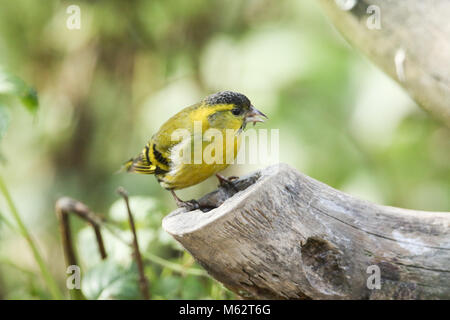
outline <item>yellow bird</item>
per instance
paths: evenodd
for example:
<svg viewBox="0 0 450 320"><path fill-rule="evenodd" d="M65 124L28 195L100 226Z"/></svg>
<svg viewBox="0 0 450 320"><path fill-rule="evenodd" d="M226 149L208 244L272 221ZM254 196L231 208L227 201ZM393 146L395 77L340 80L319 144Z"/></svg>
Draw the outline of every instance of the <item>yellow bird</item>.
<svg viewBox="0 0 450 320"><path fill-rule="evenodd" d="M139 155L131 159L124 164L124 168L129 172L134 172L144 174L154 174L162 187L170 191L179 207L186 207L190 210L200 208L195 200L183 201L175 194L174 190L181 189L197 184L215 174L222 185L231 181L217 173L227 167L235 158L239 150L241 138L241 134L249 122L263 122L266 116L255 108L244 94L228 91L213 94L205 98L199 103L185 108L170 118L149 141Z"/></svg>

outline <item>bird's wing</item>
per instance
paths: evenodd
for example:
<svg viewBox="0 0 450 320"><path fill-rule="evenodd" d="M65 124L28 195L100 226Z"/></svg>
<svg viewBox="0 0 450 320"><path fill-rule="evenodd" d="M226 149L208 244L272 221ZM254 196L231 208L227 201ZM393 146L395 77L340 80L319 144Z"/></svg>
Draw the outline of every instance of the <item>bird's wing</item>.
<svg viewBox="0 0 450 320"><path fill-rule="evenodd" d="M206 130L204 123L208 124L207 117L211 111L202 103L198 103L183 109L165 122L158 131L150 140L140 154L136 157L128 161L123 165L123 169L132 172L136 172L146 174L153 174L159 171L170 171L172 166L180 164L181 158L176 156L180 154L190 154L189 150L193 150L193 142L196 138L194 137L194 122L199 120L202 124L203 130ZM201 134L197 138L201 140Z"/></svg>
<svg viewBox="0 0 450 320"><path fill-rule="evenodd" d="M188 138L191 142L193 141L192 137L194 130L194 124L192 114L203 105L199 103L185 108L173 116L163 124L157 133L152 138L149 143L151 148L150 159L154 163L161 168L165 170L169 170L174 157L173 153L175 149L179 151L185 148L188 144Z"/></svg>
<svg viewBox="0 0 450 320"><path fill-rule="evenodd" d="M129 172L134 172L144 174L154 174L157 168L157 166L150 161L150 152L149 145L147 144L140 154L136 157L131 159L128 161L123 165L123 169Z"/></svg>
<svg viewBox="0 0 450 320"><path fill-rule="evenodd" d="M151 140L157 147L159 151L163 153L169 151L172 147L180 142L180 139L176 138L186 130L190 133L193 133L194 124L191 118L192 113L197 109L201 107L201 104L196 104L191 106L190 106L183 109L165 122Z"/></svg>

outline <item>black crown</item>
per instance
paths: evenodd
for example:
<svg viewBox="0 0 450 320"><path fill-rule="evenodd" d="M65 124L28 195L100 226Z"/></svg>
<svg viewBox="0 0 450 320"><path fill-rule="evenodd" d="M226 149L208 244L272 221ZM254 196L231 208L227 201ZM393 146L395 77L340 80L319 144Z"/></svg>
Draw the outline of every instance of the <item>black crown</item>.
<svg viewBox="0 0 450 320"><path fill-rule="evenodd" d="M233 104L239 106L250 106L250 101L245 95L238 93L230 91L222 91L224 92L219 92L211 95L205 98L205 102L211 105L222 104Z"/></svg>

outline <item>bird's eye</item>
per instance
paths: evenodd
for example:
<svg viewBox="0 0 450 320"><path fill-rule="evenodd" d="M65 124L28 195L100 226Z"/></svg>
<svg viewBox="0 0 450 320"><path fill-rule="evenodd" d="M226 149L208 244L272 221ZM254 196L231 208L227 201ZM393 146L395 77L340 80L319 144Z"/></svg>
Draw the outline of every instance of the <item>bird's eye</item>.
<svg viewBox="0 0 450 320"><path fill-rule="evenodd" d="M231 110L231 111L233 115L237 116L241 114L242 109L238 107L236 107Z"/></svg>

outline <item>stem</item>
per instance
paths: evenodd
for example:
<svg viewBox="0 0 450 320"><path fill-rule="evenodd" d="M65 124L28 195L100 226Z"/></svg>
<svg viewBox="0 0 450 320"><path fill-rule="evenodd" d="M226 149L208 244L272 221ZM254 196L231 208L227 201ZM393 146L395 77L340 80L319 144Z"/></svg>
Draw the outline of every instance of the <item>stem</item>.
<svg viewBox="0 0 450 320"><path fill-rule="evenodd" d="M5 215L0 211L0 222L2 222L9 228L14 232L20 232L17 229L9 219L7 219Z"/></svg>
<svg viewBox="0 0 450 320"><path fill-rule="evenodd" d="M67 199L62 202L59 199L56 205L58 212L59 208L66 208L69 212L73 212L79 215L82 219L90 221L91 224L97 224L100 228L100 226L108 231L110 235L111 235L122 243L132 248L134 246L124 239L116 229L116 226L110 221L106 218L100 219L95 214L91 212L89 215L89 219L80 215L80 212L90 212L89 208L82 203L76 200L68 198L61 198L63 199ZM207 273L204 270L196 268L188 268L160 257L149 252L145 252L142 256L144 262L148 261L184 275L188 275L209 277ZM68 207L68 203L72 202L70 210ZM69 201L67 200L71 200L65 204L64 205L64 201ZM99 245L99 250L101 250L100 247L100 242Z"/></svg>
<svg viewBox="0 0 450 320"><path fill-rule="evenodd" d="M45 282L53 298L59 300L64 298L55 280L52 276L41 255L34 241L22 220L14 203L3 180L0 175L0 191L3 195L13 216L16 223L21 234L26 240L32 251L34 257L39 267Z"/></svg>
<svg viewBox="0 0 450 320"><path fill-rule="evenodd" d="M89 223L93 227L95 234L100 255L103 261L107 258L107 254L104 245L103 239L100 230L103 221L84 204L76 200L67 197L63 197L56 202L55 209L60 222L61 232L63 240L64 251L66 255L66 262L68 266L77 264L76 260L74 247L71 238L71 233L69 221L69 214L73 213L83 220Z"/></svg>
<svg viewBox="0 0 450 320"><path fill-rule="evenodd" d="M58 215L62 240L64 255L65 255L66 267L73 265L78 265L76 256L75 251L73 247L72 237L71 233L69 215L65 211L59 210L58 205L59 202L57 202L56 209ZM81 290L76 288L74 288L69 291L70 296L72 300L86 300Z"/></svg>
<svg viewBox="0 0 450 320"><path fill-rule="evenodd" d="M139 274L139 284L143 298L148 301L149 297L149 292L148 281L145 274L142 257L139 248L135 226L133 216L129 205L129 201L128 194L124 188L119 187L117 191L120 196L122 196L125 202L128 214L129 221L130 225L133 235L133 241L134 257L136 260L137 265Z"/></svg>
<svg viewBox="0 0 450 320"><path fill-rule="evenodd" d="M171 270L179 273L183 275L183 274L187 274L195 276L200 276L209 277L209 275L204 270L197 268L186 268L178 264L164 259L160 257L147 252L145 256L144 255L144 259L160 265Z"/></svg>
<svg viewBox="0 0 450 320"><path fill-rule="evenodd" d="M83 220L88 222L93 228L95 233L99 251L102 260L106 260L107 256L103 241L103 239L100 231L101 221L86 205L76 200L66 197L59 199L56 203L55 208L58 218L60 226L60 229L66 264L67 267L74 265L78 265L70 227L70 213L74 213ZM84 300L86 299L80 289L73 289L69 292L73 300Z"/></svg>

